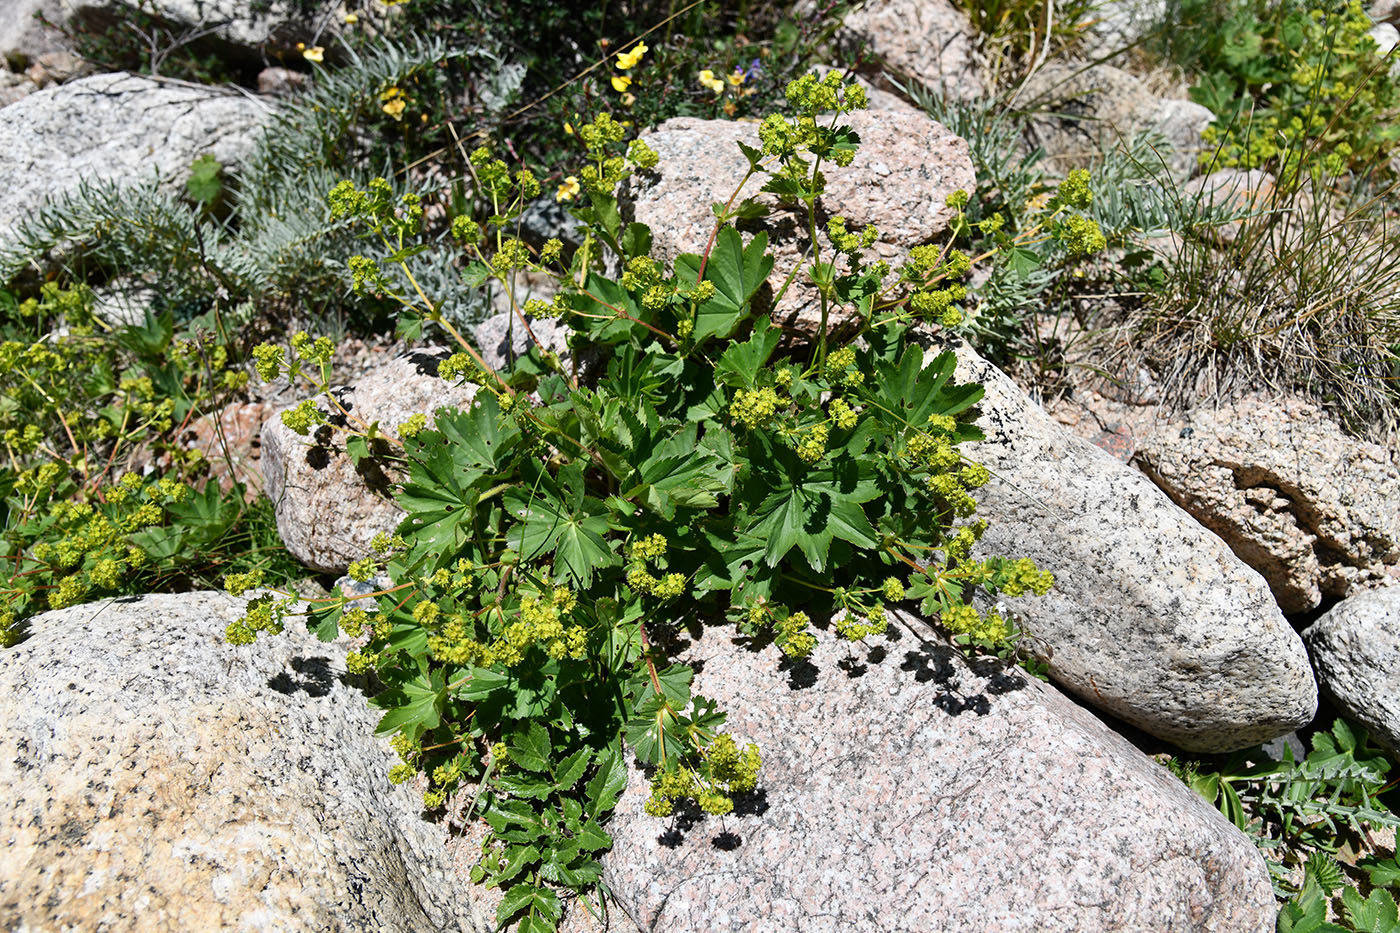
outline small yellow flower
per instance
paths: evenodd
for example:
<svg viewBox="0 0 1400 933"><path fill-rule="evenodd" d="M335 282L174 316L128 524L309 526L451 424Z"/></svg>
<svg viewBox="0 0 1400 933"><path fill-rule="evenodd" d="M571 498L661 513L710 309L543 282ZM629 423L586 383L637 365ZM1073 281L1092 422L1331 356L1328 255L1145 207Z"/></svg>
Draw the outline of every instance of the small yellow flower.
<svg viewBox="0 0 1400 933"><path fill-rule="evenodd" d="M561 202L571 200L577 197L581 190L581 186L577 177L572 175L566 177L564 181L559 187L556 196L556 201Z"/></svg>
<svg viewBox="0 0 1400 933"><path fill-rule="evenodd" d="M317 46L307 48L303 48L302 54L306 60L316 63L320 63L323 61L324 51L323 47Z"/></svg>
<svg viewBox="0 0 1400 933"><path fill-rule="evenodd" d="M648 50L648 47L643 43L639 42L636 46L626 53L621 52L617 53L617 60L616 67L620 70L627 70L636 66Z"/></svg>
<svg viewBox="0 0 1400 933"><path fill-rule="evenodd" d="M353 25L357 24L359 19L357 14L353 12L349 12L345 14L344 19L345 24L349 25Z"/></svg>
<svg viewBox="0 0 1400 933"><path fill-rule="evenodd" d="M621 101L624 106L631 107L635 102L636 98L634 94L628 92L623 95Z"/></svg>
<svg viewBox="0 0 1400 933"><path fill-rule="evenodd" d="M566 121L563 125L564 132L568 135L574 135L575 131L570 121Z"/></svg>
<svg viewBox="0 0 1400 933"><path fill-rule="evenodd" d="M737 69L726 77L731 86L738 87L743 84L745 80L745 76L742 70Z"/></svg>
<svg viewBox="0 0 1400 933"><path fill-rule="evenodd" d="M614 75L611 79L611 84L614 90L619 93L626 92L632 81L632 77L625 75Z"/></svg>
<svg viewBox="0 0 1400 933"><path fill-rule="evenodd" d="M380 98L382 111L397 121L402 121L403 115L406 105L401 89L395 86L391 86L381 93Z"/></svg>
<svg viewBox="0 0 1400 933"><path fill-rule="evenodd" d="M708 69L704 69L699 74L699 82L718 95L724 92L724 82L720 79L716 78L712 70Z"/></svg>

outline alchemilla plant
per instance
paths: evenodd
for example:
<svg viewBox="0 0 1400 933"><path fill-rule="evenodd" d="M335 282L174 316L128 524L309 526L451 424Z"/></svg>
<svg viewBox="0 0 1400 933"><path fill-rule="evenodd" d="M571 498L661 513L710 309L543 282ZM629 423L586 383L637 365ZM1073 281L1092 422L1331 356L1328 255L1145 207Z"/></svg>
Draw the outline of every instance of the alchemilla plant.
<svg viewBox="0 0 1400 933"><path fill-rule="evenodd" d="M397 500L407 514L396 534L382 536L350 575L393 581L362 600L338 593L305 612L318 635L352 637L351 671L369 676L401 762L391 780L421 779L426 807L467 806L493 829L475 876L507 890L497 919L525 930L553 930L561 914L560 892L588 890L601 877L598 856L612 844L603 825L625 786L627 754L653 769L646 810L660 818L688 808L722 816L760 779L761 750L723 731L724 712L692 690L692 670L664 650L676 627L728 620L745 636L800 660L825 636L858 640L884 633L894 607L913 603L969 650L1006 650L1018 633L1005 615L973 607L975 590L1006 598L1047 591L1053 581L1028 560L970 557L984 528L971 493L990 477L958 449L981 435L973 422L982 387L954 382L954 354L927 355L909 337L916 325L957 325L970 260L951 243L915 249L900 269L865 258L879 233L836 218L818 223L825 165L849 165L860 141L840 116L865 104L863 90L833 75L800 77L786 89L793 116L770 116L760 127L761 148L740 146L752 178L809 227L811 251L781 286L779 296L800 279L820 301L822 328L807 343L784 337L754 300L773 267L765 233L744 236L733 222L765 211L741 190L714 208L718 220L708 243L666 265L653 258L648 227L621 219L618 191L632 173L651 171L658 156L605 113L577 130L590 156L557 192L581 224L581 245L569 252L555 239L536 251L510 234L515 220L542 185L481 149L470 157L492 211L483 221L461 215L451 225L471 282L497 279L509 294L519 271L550 275L560 287L556 298L513 304L527 333L530 319L563 318L573 330L567 356L536 346L509 369L493 370L413 276L410 259L423 250L423 209L416 195L395 198L385 182L337 185L328 197L333 217L358 223L381 259L352 259L356 289L398 301L409 332L437 326L458 346L439 368L442 379L477 386L471 407L422 413L397 426L360 423L328 394L286 413L285 423L300 434L341 435L352 458L375 458L399 480ZM289 375L328 388L330 341L298 334L287 347L263 346L256 353L261 376ZM279 628L301 606L291 597L263 591L227 634L237 644ZM1092 242L1080 177L1054 235ZM229 577L237 595L263 584L256 572ZM827 321L844 322L839 341Z"/></svg>

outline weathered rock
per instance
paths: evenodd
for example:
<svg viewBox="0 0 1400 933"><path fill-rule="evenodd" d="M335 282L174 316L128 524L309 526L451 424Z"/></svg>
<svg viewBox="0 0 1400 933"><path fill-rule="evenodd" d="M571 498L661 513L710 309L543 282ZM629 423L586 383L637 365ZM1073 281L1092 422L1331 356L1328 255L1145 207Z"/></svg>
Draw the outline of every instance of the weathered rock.
<svg viewBox="0 0 1400 933"><path fill-rule="evenodd" d="M56 196L76 190L81 182L111 181L124 183L158 177L175 191L188 178L190 165L198 155L211 154L223 164L234 167L251 152L269 110L257 101L212 88L202 89L166 83L123 73L97 75L33 93L0 110L0 148L6 155L0 162L0 242L9 238L19 220Z"/></svg>
<svg viewBox="0 0 1400 933"><path fill-rule="evenodd" d="M729 713L724 731L759 746L764 757L759 789L722 820L677 818L670 826L644 814L645 778L635 767L610 829L616 845L605 861L605 879L626 911L643 930L850 933L887 930L1272 931L1275 911L1267 869L1253 844L1176 778L1052 688L1013 669L975 672L923 622L866 647L848 647L823 634L809 664L788 666L771 645L758 651L739 645L726 629L708 628L684 655L703 664L693 687Z"/></svg>
<svg viewBox="0 0 1400 933"><path fill-rule="evenodd" d="M368 460L357 467L345 452L342 439L326 425L306 437L295 434L277 417L272 417L263 426L261 464L266 492L274 503L279 532L289 551L300 561L322 572L344 573L350 563L367 555L375 534L395 531L404 514L391 499L390 478ZM453 386L437 376L437 363L448 354L443 349L412 350L360 378L354 385L333 389L338 405L364 426L378 421L381 433L397 438L397 426L416 413L433 414L439 407L467 405L475 394L475 385ZM322 397L317 401L323 411L342 420L346 417Z"/></svg>
<svg viewBox="0 0 1400 933"><path fill-rule="evenodd" d="M1194 170L1202 145L1201 135L1214 117L1208 109L1189 101L1156 98L1139 79L1111 65L1093 65L1059 62L1045 65L1031 77L1018 94L1017 104L1034 112L1027 124L1026 139L1046 150L1045 166L1059 174L1090 165L1100 153L1115 148L1120 141L1142 132L1159 132L1168 142L1169 151L1160 153L1168 169L1177 177L1186 177Z"/></svg>
<svg viewBox="0 0 1400 933"><path fill-rule="evenodd" d="M8 71L0 67L0 107L4 107L28 96L38 88L29 80L27 76Z"/></svg>
<svg viewBox="0 0 1400 933"><path fill-rule="evenodd" d="M913 79L944 96L966 100L983 96L987 92L988 81L976 49L976 35L966 16L949 0L871 0L845 18L839 41L849 51L863 49L876 56L888 72L904 80Z"/></svg>
<svg viewBox="0 0 1400 933"><path fill-rule="evenodd" d="M1093 9L1089 25L1084 34L1082 52L1090 60L1097 60L1125 51L1138 43L1165 20L1168 9L1167 0L1101 0Z"/></svg>
<svg viewBox="0 0 1400 933"><path fill-rule="evenodd" d="M1156 736L1193 751L1216 752L1251 746L1309 723L1316 709L1316 688L1301 641L1282 616L1265 581L1143 475L1057 425L1005 375L966 347L958 348L958 380L982 382L987 389L979 422L987 438L964 449L968 456L986 465L994 478L979 493L979 513L991 523L978 553L1028 557L1055 575L1055 587L1047 597L1011 603L1033 636L1030 644L1048 660L1052 678L1088 702Z"/></svg>
<svg viewBox="0 0 1400 933"><path fill-rule="evenodd" d="M307 77L305 73L282 67L275 66L262 69L257 76L257 89L260 94L276 96L289 96L302 89L306 85Z"/></svg>
<svg viewBox="0 0 1400 933"><path fill-rule="evenodd" d="M15 52L31 56L53 48L62 42L62 35L40 28L33 19L36 11L55 24L74 31L113 29L131 21L136 13L148 14L162 23L173 37L194 36L224 44L225 51L237 57L249 57L255 51L270 52L291 50L295 43L319 34L322 45L335 36L343 18L327 15L326 5L309 4L301 0L99 0L6 0L5 4L19 7L11 14L0 13L0 55Z"/></svg>
<svg viewBox="0 0 1400 933"><path fill-rule="evenodd" d="M397 757L372 733L378 718L359 691L343 684L344 644L321 644L299 624L244 649L226 645L223 629L240 615L244 601L215 593L188 593L102 601L34 618L29 641L0 653L0 779L7 790L0 811L0 911L16 929L161 930L490 930L473 905L473 892L454 876L444 856L444 830L420 818L421 802L408 788L389 785L385 773Z"/></svg>
<svg viewBox="0 0 1400 933"><path fill-rule="evenodd" d="M1386 579L1389 567L1400 563L1400 469L1385 448L1349 437L1317 406L1295 397L1276 400L1250 397L1214 410L1201 409L1154 432L1140 443L1135 461L1172 498L1225 541L1247 563L1264 575L1285 613L1301 613L1317 607L1324 595L1341 598Z"/></svg>
<svg viewBox="0 0 1400 933"><path fill-rule="evenodd" d="M29 59L42 53L65 47L66 41L59 30L46 27L36 18L36 14L44 13L52 22L57 12L54 0L5 0L0 6L0 66L7 62L12 62L16 70L21 70L29 64Z"/></svg>
<svg viewBox="0 0 1400 933"><path fill-rule="evenodd" d="M1400 754L1400 631L1400 586L1389 586L1359 593L1337 604L1303 633L1322 691L1350 718L1363 725L1376 741L1394 753Z"/></svg>
<svg viewBox="0 0 1400 933"><path fill-rule="evenodd" d="M525 316L530 330L521 325L520 319L510 312L501 312L482 321L473 331L477 348L488 365L497 370L505 369L521 356L525 355L537 340L545 350L559 355L567 366L569 327L557 319L536 319Z"/></svg>
<svg viewBox="0 0 1400 933"><path fill-rule="evenodd" d="M857 112L849 115L849 122L861 138L861 146L850 167L822 166L828 185L820 203L825 214L844 216L853 230L875 223L882 237L873 254L897 264L911 247L934 240L955 216L945 201L954 190L974 190L975 177L966 142L920 112ZM667 263L683 252L701 253L714 228L713 202L727 202L742 181L747 165L736 142L759 146L756 124L680 118L669 120L643 137L661 158L655 174L635 180L631 192L633 218L652 227L654 256ZM770 302L796 263L809 249L806 215L778 204L771 196L759 193L760 182L752 181L741 197L753 195L773 212L745 230L766 230L776 263L758 300ZM820 318L815 288L796 280L772 313L776 323L808 335L817 329Z"/></svg>

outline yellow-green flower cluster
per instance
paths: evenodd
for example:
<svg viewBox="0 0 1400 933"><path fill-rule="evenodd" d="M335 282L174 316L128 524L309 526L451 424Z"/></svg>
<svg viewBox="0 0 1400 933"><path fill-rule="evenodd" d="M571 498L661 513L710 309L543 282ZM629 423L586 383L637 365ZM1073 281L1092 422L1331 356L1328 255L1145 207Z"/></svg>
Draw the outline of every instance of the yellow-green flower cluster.
<svg viewBox="0 0 1400 933"><path fill-rule="evenodd" d="M1106 247L1107 241L1097 221L1081 215L1071 215L1063 221L1058 230L1058 240L1070 256L1080 257L1098 253Z"/></svg>
<svg viewBox="0 0 1400 933"><path fill-rule="evenodd" d="M775 390L771 386L751 389L740 389L736 391L734 399L730 406L730 413L734 420L748 429L752 430L766 426L778 411L780 400Z"/></svg>
<svg viewBox="0 0 1400 933"><path fill-rule="evenodd" d="M318 408L314 400L308 399L301 402L293 408L283 412L281 416L282 423L296 434L304 436L308 435L312 427L325 424L327 419L325 413Z"/></svg>
<svg viewBox="0 0 1400 933"><path fill-rule="evenodd" d="M839 615L833 620L838 635L845 639L855 641L874 635L882 634L887 630L888 622L883 604L877 602L863 610L863 616L848 612Z"/></svg>
<svg viewBox="0 0 1400 933"><path fill-rule="evenodd" d="M829 428L826 422L821 422L814 425L803 434L795 449L800 459L808 463L814 463L821 459L826 452L829 435Z"/></svg>
<svg viewBox="0 0 1400 933"><path fill-rule="evenodd" d="M1005 641L1010 634L1010 629L1005 619L996 611L980 614L973 607L966 605L958 605L942 613L940 622L951 634L968 636L975 640L993 644Z"/></svg>
<svg viewBox="0 0 1400 933"><path fill-rule="evenodd" d="M521 598L517 619L505 627L504 636L491 646L491 655L496 662L512 667L522 663L530 646L540 645L551 658L560 659L566 657L581 659L587 655L587 632L579 625L565 625L576 604L576 596L568 588L556 587L547 599L527 595Z"/></svg>
<svg viewBox="0 0 1400 933"><path fill-rule="evenodd" d="M251 645L259 633L281 634L283 627L283 619L292 600L279 601L269 593L251 600L246 607L244 617L232 623L226 628L225 637L229 645Z"/></svg>

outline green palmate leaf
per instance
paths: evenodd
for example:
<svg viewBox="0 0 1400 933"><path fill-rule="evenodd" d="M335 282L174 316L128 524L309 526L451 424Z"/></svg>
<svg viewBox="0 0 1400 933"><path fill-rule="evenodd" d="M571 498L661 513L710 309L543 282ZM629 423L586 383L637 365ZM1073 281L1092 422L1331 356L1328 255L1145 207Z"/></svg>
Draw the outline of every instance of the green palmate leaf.
<svg viewBox="0 0 1400 933"><path fill-rule="evenodd" d="M652 695L642 700L634 710L633 716L627 723L624 734L627 744L643 762L650 764L661 764L674 760L684 752L684 746L679 734L681 725L675 712L663 698Z"/></svg>
<svg viewBox="0 0 1400 933"><path fill-rule="evenodd" d="M780 341L780 333L770 328L770 320L765 315L756 321L750 338L744 342L731 345L721 356L715 370L715 378L725 385L748 388L754 385L759 371L766 365Z"/></svg>
<svg viewBox="0 0 1400 933"><path fill-rule="evenodd" d="M1355 928L1366 933L1400 933L1400 912L1394 899L1388 891L1378 889L1372 891L1364 900L1359 892L1352 888L1347 888L1341 892L1348 918Z"/></svg>
<svg viewBox="0 0 1400 933"><path fill-rule="evenodd" d="M586 316L589 338L603 345L619 343L632 338L640 338L647 329L639 322L651 320L654 316L651 312L644 311L631 294L615 281L595 274L590 274L583 294L576 297L580 313Z"/></svg>
<svg viewBox="0 0 1400 933"><path fill-rule="evenodd" d="M500 418L499 406L491 393L481 393L468 410L440 409L436 416L436 430L424 431L405 442L405 453L409 461L408 476L395 500L407 514L399 530L406 536L412 536L419 551L430 551L440 557L440 565L453 556L470 537L479 496L515 456L519 441L519 430Z"/></svg>
<svg viewBox="0 0 1400 933"><path fill-rule="evenodd" d="M381 735L399 731L412 738L426 729L436 728L440 722L441 709L447 693L444 672L440 669L423 671L392 686L374 698L373 704L387 710L377 726L376 733Z"/></svg>
<svg viewBox="0 0 1400 933"><path fill-rule="evenodd" d="M562 790L568 790L574 787L584 774L591 760L591 750L584 748L568 756L560 762L554 773L556 787Z"/></svg>
<svg viewBox="0 0 1400 933"><path fill-rule="evenodd" d="M879 363L876 367L876 381L873 398L881 415L895 420L893 426L924 427L932 414L954 416L966 411L982 399L985 389L979 384L950 384L956 365L956 357L950 352L941 353L924 366L922 349L910 345L896 363ZM981 432L971 425L960 425L956 436L959 441L981 439Z"/></svg>
<svg viewBox="0 0 1400 933"><path fill-rule="evenodd" d="M1393 856L1387 859L1381 859L1373 857L1365 858L1359 861L1358 867L1368 872L1369 883L1375 887L1390 887L1400 885L1400 858Z"/></svg>
<svg viewBox="0 0 1400 933"><path fill-rule="evenodd" d="M700 306L696 316L693 339L697 344L712 336L727 336L748 316L751 299L765 283L774 261L767 253L767 233L759 231L745 248L740 233L730 225L720 228L705 269L705 279L714 283L716 292L714 297ZM684 254L676 260L676 273L684 282L695 283L702 260L698 255Z"/></svg>
<svg viewBox="0 0 1400 933"><path fill-rule="evenodd" d="M223 166L213 155L205 154L195 159L191 166L190 176L186 182L186 191L191 200L201 204L211 204L218 199L223 190L222 174Z"/></svg>
<svg viewBox="0 0 1400 933"><path fill-rule="evenodd" d="M774 568L796 546L815 570L824 569L831 541L836 538L869 548L879 545L875 532L861 505L877 497L880 492L873 462L840 455L810 467L785 446L766 446L756 457L764 464L756 469L743 494L751 500L760 494L763 498L751 506L749 523L741 529L750 536L765 539L764 562Z"/></svg>
<svg viewBox="0 0 1400 933"><path fill-rule="evenodd" d="M560 471L556 479L541 472L533 489L517 487L506 492L504 499L507 509L520 521L509 530L509 540L527 560L541 559L553 552L555 571L564 578L582 587L588 586L595 572L618 563L619 559L603 536L608 532L607 507L602 501L585 495L582 463L574 463Z"/></svg>

